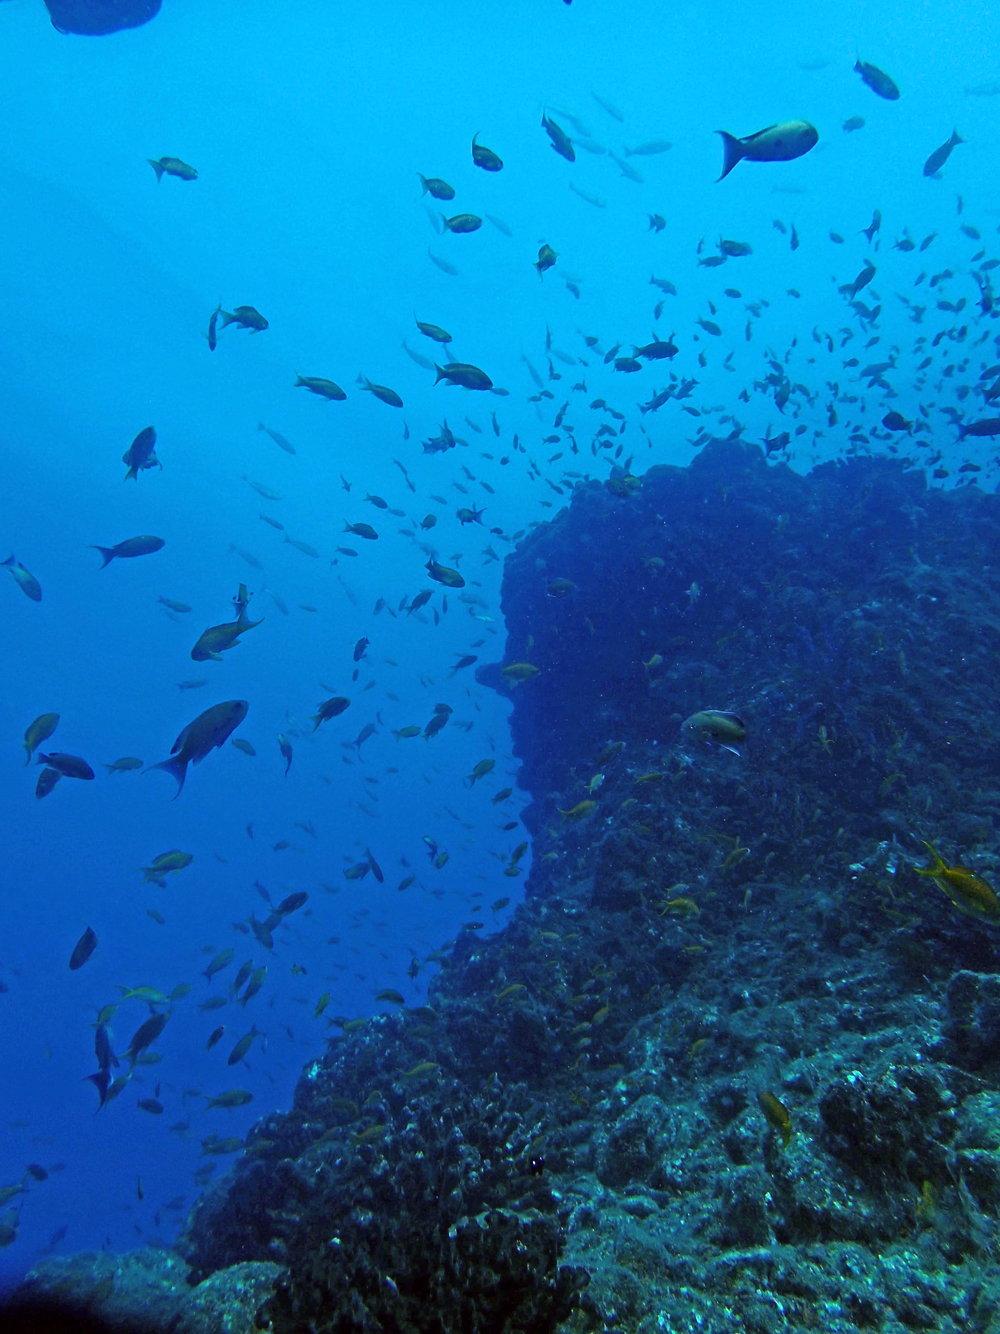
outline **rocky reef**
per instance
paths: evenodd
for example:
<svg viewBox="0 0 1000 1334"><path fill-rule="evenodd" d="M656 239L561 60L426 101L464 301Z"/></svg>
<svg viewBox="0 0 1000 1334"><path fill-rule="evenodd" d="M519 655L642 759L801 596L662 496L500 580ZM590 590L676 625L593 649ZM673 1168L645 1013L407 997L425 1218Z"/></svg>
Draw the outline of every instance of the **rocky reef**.
<svg viewBox="0 0 1000 1334"><path fill-rule="evenodd" d="M259 1121L239 1162L194 1207L146 1328L345 1331L674 1331L678 1334L990 1330L1000 1327L1000 966L990 913L971 916L927 876L927 843L996 885L1000 799L1000 498L969 487L942 493L901 460L854 458L799 476L741 444L714 442L690 465L581 485L562 514L533 531L506 560L502 600L509 636L506 662L480 669L480 681L508 693L533 851L526 898L507 930L484 939L464 930L430 989L429 1003L343 1033L302 1075L291 1110ZM112 1318L124 1318L96 1265L42 1264L24 1293L65 1295ZM742 756L707 744L680 724L707 707L737 712L747 728ZM219 1304L192 1305L191 1293L230 1292L239 1280L244 1324L219 1325Z"/></svg>

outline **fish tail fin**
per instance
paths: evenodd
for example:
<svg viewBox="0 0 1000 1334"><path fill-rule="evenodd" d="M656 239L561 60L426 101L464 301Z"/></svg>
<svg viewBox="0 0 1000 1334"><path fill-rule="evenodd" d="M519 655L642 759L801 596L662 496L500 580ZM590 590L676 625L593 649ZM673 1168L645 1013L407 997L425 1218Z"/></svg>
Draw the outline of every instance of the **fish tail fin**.
<svg viewBox="0 0 1000 1334"><path fill-rule="evenodd" d="M233 314L220 309L219 314L221 315L223 328L227 327L230 323L235 322L237 317Z"/></svg>
<svg viewBox="0 0 1000 1334"><path fill-rule="evenodd" d="M724 155L723 169L718 181L723 180L743 158L745 154L744 146L736 137L724 131L717 131L723 141Z"/></svg>
<svg viewBox="0 0 1000 1334"><path fill-rule="evenodd" d="M422 186L422 194L426 194L428 191L427 180L422 174L418 172L417 175L421 182Z"/></svg>
<svg viewBox="0 0 1000 1334"><path fill-rule="evenodd" d="M0 565L7 567L13 567L16 562L13 554L5 560L0 563Z"/></svg>
<svg viewBox="0 0 1000 1334"><path fill-rule="evenodd" d="M928 849L933 860L933 865L929 868L913 868L920 874L933 876L937 876L941 870L947 869L947 864L933 845L926 840L921 840Z"/></svg>
<svg viewBox="0 0 1000 1334"><path fill-rule="evenodd" d="M158 183L160 182L164 173L164 168L158 160L147 159L148 163L154 170L156 174Z"/></svg>
<svg viewBox="0 0 1000 1334"><path fill-rule="evenodd" d="M447 376L444 370L436 363L434 363L434 368L437 373L435 385L443 379L447 379ZM8 564L13 563L13 556L10 561L3 563Z"/></svg>
<svg viewBox="0 0 1000 1334"><path fill-rule="evenodd" d="M959 134L955 128L951 137L951 141L953 145L962 144L966 142Z"/></svg>
<svg viewBox="0 0 1000 1334"><path fill-rule="evenodd" d="M180 795L184 785L186 777L187 761L176 755L164 761L147 767L145 773L158 769L168 772L177 780L178 788L175 797Z"/></svg>
<svg viewBox="0 0 1000 1334"><path fill-rule="evenodd" d="M102 569L106 567L114 557L114 550L94 544L91 544L93 549L100 551L103 558Z"/></svg>
<svg viewBox="0 0 1000 1334"><path fill-rule="evenodd" d="M97 1112L103 1109L106 1104L107 1098L107 1083L104 1079L104 1074L100 1071L96 1073L85 1077L82 1082L89 1082L93 1083L98 1092L100 1101Z"/></svg>
<svg viewBox="0 0 1000 1334"><path fill-rule="evenodd" d="M124 480L137 480L138 470L136 465L131 465L126 474Z"/></svg>
<svg viewBox="0 0 1000 1334"><path fill-rule="evenodd" d="M259 421L258 423L257 430L260 431L267 430L263 423Z"/></svg>

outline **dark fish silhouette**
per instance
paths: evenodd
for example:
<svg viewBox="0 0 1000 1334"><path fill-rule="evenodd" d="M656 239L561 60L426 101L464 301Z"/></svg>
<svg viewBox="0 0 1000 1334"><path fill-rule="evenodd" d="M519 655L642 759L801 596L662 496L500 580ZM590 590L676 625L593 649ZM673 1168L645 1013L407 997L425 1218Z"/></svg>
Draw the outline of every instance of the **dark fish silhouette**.
<svg viewBox="0 0 1000 1334"><path fill-rule="evenodd" d="M724 131L717 131L723 139L724 153L723 169L718 181L724 179L740 161L767 162L794 160L811 150L818 143L819 134L813 125L803 121L793 121L775 125L740 139Z"/></svg>
<svg viewBox="0 0 1000 1334"><path fill-rule="evenodd" d="M243 700L234 700L218 704L201 713L181 731L171 749L171 758L149 767L153 769L162 769L172 774L178 782L177 796L182 791L186 777L187 766L190 762L199 763L210 753L211 749L221 747L246 716L249 704Z"/></svg>
<svg viewBox="0 0 1000 1334"><path fill-rule="evenodd" d="M69 966L70 970L77 970L87 962L97 947L98 939L92 928L88 926L72 951Z"/></svg>
<svg viewBox="0 0 1000 1334"><path fill-rule="evenodd" d="M161 549L165 544L165 540L157 536L143 535L127 539L110 548L92 544L93 548L101 552L103 559L102 570L115 558L133 558L153 553Z"/></svg>
<svg viewBox="0 0 1000 1334"><path fill-rule="evenodd" d="M886 100L898 100L900 96L900 91L894 80L887 74L875 65L858 59L854 67L855 72L859 73L863 82L877 95Z"/></svg>
<svg viewBox="0 0 1000 1334"><path fill-rule="evenodd" d="M930 155L924 165L923 174L927 177L934 177L946 163L955 147L965 142L955 129L949 139Z"/></svg>

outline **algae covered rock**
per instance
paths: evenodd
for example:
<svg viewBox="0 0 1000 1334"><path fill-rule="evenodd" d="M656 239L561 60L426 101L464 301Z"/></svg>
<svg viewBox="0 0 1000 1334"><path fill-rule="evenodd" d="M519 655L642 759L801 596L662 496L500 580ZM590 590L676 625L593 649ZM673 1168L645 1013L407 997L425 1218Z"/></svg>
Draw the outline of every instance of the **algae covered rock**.
<svg viewBox="0 0 1000 1334"><path fill-rule="evenodd" d="M258 1313L273 1293L276 1283L283 1271L279 1264L251 1261L238 1264L214 1273L188 1292L181 1302L170 1334L253 1334L267 1325L258 1322Z"/></svg>
<svg viewBox="0 0 1000 1334"><path fill-rule="evenodd" d="M606 1134L602 1133L597 1152L597 1177L603 1185L614 1188L648 1182L655 1174L663 1149L663 1136L669 1113L660 1098L647 1094L637 1101Z"/></svg>
<svg viewBox="0 0 1000 1334"><path fill-rule="evenodd" d="M125 1333L159 1334L170 1329L187 1293L189 1268L180 1256L171 1250L148 1247L121 1254L106 1252L86 1252L50 1258L30 1270L15 1297L18 1303L56 1302L68 1310L75 1308L85 1315L97 1317Z"/></svg>

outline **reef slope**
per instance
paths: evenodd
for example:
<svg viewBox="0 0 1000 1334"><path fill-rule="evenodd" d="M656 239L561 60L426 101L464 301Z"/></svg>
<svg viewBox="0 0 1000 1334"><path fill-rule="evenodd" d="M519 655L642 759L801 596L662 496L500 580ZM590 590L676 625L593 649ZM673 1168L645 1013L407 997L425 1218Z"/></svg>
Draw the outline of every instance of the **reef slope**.
<svg viewBox="0 0 1000 1334"><path fill-rule="evenodd" d="M250 1263L280 1266L255 1319L277 1331L655 1331L986 1331L1000 1322L1000 978L993 925L959 913L935 882L914 872L928 861L922 838L996 884L1000 798L1000 499L972 488L940 493L901 461L856 458L799 476L739 444L714 443L689 466L580 486L565 511L527 536L505 563L503 603L510 641L505 662L481 669L480 680L508 693L533 843L528 895L503 933L462 932L422 1007L379 1018L338 1038L302 1075L291 1110L259 1121L239 1162L195 1207L179 1244L186 1286ZM680 723L705 707L737 711L748 731L742 756L703 744ZM27 1292L52 1291L52 1261L30 1277ZM502 669L516 662L538 670L515 687Z"/></svg>

